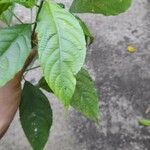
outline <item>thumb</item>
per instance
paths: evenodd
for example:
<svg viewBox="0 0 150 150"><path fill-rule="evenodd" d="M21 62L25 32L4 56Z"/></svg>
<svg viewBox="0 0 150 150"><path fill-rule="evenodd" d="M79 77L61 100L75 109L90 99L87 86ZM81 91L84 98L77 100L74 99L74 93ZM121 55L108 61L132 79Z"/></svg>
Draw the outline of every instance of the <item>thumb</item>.
<svg viewBox="0 0 150 150"><path fill-rule="evenodd" d="M21 92L21 73L20 71L17 75L4 86L0 88L0 137L1 139L4 133L5 133L13 119L19 105L19 103Z"/></svg>
<svg viewBox="0 0 150 150"><path fill-rule="evenodd" d="M7 84L0 88L0 139L1 139L7 130L14 117L19 106L21 93L21 80L23 73L28 65L31 63L36 54L36 51L34 50L33 49L26 61L24 66L22 70L16 74L14 78L7 83Z"/></svg>

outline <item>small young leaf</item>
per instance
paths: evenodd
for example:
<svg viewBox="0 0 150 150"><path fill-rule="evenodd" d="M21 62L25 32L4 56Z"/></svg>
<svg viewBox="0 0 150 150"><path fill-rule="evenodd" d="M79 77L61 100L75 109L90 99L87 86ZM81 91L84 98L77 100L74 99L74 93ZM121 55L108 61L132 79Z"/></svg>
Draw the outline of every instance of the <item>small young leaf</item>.
<svg viewBox="0 0 150 150"><path fill-rule="evenodd" d="M75 92L71 100L71 106L73 107L84 115L88 118L97 122L98 122L99 112L98 99L95 87L94 88L94 84L92 80L92 79L86 70L82 68L79 73L78 73L76 77L77 81L77 83L76 87Z"/></svg>
<svg viewBox="0 0 150 150"><path fill-rule="evenodd" d="M53 92L48 85L45 79L44 78L43 76L39 81L38 84L39 87L47 91L48 92L53 93Z"/></svg>
<svg viewBox="0 0 150 150"><path fill-rule="evenodd" d="M11 6L7 9L9 10L4 11L0 16L0 20L7 24L9 27L10 25L12 20L13 14L9 11L13 11L14 7L15 6Z"/></svg>
<svg viewBox="0 0 150 150"><path fill-rule="evenodd" d="M36 4L36 0L0 0L0 4L4 4L7 3L5 4L10 3L17 3L22 5L28 8L34 7L33 6Z"/></svg>
<svg viewBox="0 0 150 150"><path fill-rule="evenodd" d="M0 87L4 85L11 79L15 76L15 74L19 72L22 68L27 58L31 51L31 25L25 24L23 25L18 25L11 27L4 28L0 29L0 35L3 35L1 36L0 37L0 71Z"/></svg>
<svg viewBox="0 0 150 150"><path fill-rule="evenodd" d="M94 39L94 38L90 32L86 24L77 16L75 16L78 20L82 28L85 35L85 37L87 45L89 45L93 43Z"/></svg>
<svg viewBox="0 0 150 150"><path fill-rule="evenodd" d="M112 15L119 15L117 14L125 12L130 6L132 1L132 0L74 0L71 6L70 11L74 13L100 13L107 16Z"/></svg>
<svg viewBox="0 0 150 150"><path fill-rule="evenodd" d="M21 98L21 101L19 109L20 111L20 120L24 131L26 135L34 150L43 150L44 147L48 139L49 134L52 123L52 111L48 100L41 90L34 86L30 83L26 81L24 86Z"/></svg>
<svg viewBox="0 0 150 150"><path fill-rule="evenodd" d="M50 0L45 0L42 8L38 18L37 26L36 30L38 34L38 51L40 63L42 67L45 78L48 84L56 96L62 101L65 106L69 106L71 98L75 90L76 82L75 76L81 68L84 62L86 53L86 44L83 31L76 18L69 12Z"/></svg>
<svg viewBox="0 0 150 150"><path fill-rule="evenodd" d="M150 120L142 119L143 120L139 120L139 124L143 126L150 126Z"/></svg>

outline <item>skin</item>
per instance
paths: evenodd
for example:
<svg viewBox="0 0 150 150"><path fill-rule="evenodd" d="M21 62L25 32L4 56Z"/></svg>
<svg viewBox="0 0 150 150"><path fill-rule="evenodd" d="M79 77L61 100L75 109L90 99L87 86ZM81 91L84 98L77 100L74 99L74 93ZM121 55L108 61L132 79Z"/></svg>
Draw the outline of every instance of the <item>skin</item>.
<svg viewBox="0 0 150 150"><path fill-rule="evenodd" d="M32 61L36 54L36 52L37 51L33 50L32 51L27 59L23 68L20 72L18 72L12 80L8 81L8 83L4 86L0 88L0 140L6 132L10 125L12 121L13 120L17 110L19 106L21 94L21 82L22 76L24 72L27 67Z"/></svg>
<svg viewBox="0 0 150 150"><path fill-rule="evenodd" d="M19 106L20 99L21 93L21 72L19 72L14 78L7 83L4 87L0 88L0 138L2 138L4 134L7 130L14 117Z"/></svg>

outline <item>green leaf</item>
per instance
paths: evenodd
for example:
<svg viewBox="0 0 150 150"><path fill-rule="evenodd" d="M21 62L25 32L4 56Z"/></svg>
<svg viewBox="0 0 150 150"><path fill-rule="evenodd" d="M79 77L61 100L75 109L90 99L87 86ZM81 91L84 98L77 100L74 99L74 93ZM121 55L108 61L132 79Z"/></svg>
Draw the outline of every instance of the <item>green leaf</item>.
<svg viewBox="0 0 150 150"><path fill-rule="evenodd" d="M31 51L31 25L25 24L23 25L17 25L12 27L4 28L0 29L0 35L3 35L1 36L0 37L0 87L4 85L15 76L15 74L21 70L28 56Z"/></svg>
<svg viewBox="0 0 150 150"><path fill-rule="evenodd" d="M37 26L36 30L38 34L38 45L39 43L38 51L40 63L42 67L45 78L48 84L56 96L63 102L65 106L69 106L71 98L74 92L76 84L76 80L74 75L76 75L83 65L85 59L86 51L86 44L83 31L78 22L76 18L66 10L62 8L58 5L50 0L45 0L42 8L38 18Z"/></svg>
<svg viewBox="0 0 150 150"><path fill-rule="evenodd" d="M53 92L48 85L48 84L44 78L43 76L39 81L38 83L38 87L39 87L47 91L48 92L53 93Z"/></svg>
<svg viewBox="0 0 150 150"><path fill-rule="evenodd" d="M36 3L36 0L0 0L0 4L11 3L17 3L22 5L28 8L29 8L33 7Z"/></svg>
<svg viewBox="0 0 150 150"><path fill-rule="evenodd" d="M9 9L8 8L11 4L10 3L6 4L1 4L0 2L0 16L5 10Z"/></svg>
<svg viewBox="0 0 150 150"><path fill-rule="evenodd" d="M10 25L12 20L13 14L9 11L13 11L14 7L15 6L10 6L9 8L0 15L0 20L7 24L9 27Z"/></svg>
<svg viewBox="0 0 150 150"><path fill-rule="evenodd" d="M25 83L21 97L21 101L19 109L20 111L20 120L24 131L26 135L34 150L43 150L44 147L48 139L49 134L52 123L52 111L48 100L41 90L34 86L30 83L26 81Z"/></svg>
<svg viewBox="0 0 150 150"><path fill-rule="evenodd" d="M81 113L86 117L94 121L98 122L99 114L98 98L97 95L95 87L93 82L92 79L89 74L86 70L82 68L76 76L77 82L77 83L76 87L75 92L71 100L71 106L75 108L75 109ZM46 81L43 76L38 84L40 88L41 88L47 91L48 92L53 93L53 92L50 88L46 82Z"/></svg>
<svg viewBox="0 0 150 150"><path fill-rule="evenodd" d="M89 74L86 70L82 68L80 72L77 74L76 79L77 79L77 83L76 87L75 92L71 100L71 106L73 106L76 110L80 112L88 118L94 121L98 122L99 114L99 112L98 99L95 87L93 82L92 79Z"/></svg>
<svg viewBox="0 0 150 150"><path fill-rule="evenodd" d="M89 45L93 43L94 39L94 38L90 32L86 24L77 16L75 16L78 20L83 30L85 37L87 45Z"/></svg>
<svg viewBox="0 0 150 150"><path fill-rule="evenodd" d="M142 119L143 120L139 120L139 124L143 126L150 126L150 120Z"/></svg>
<svg viewBox="0 0 150 150"><path fill-rule="evenodd" d="M89 74L86 70L82 68L76 76L77 81L77 85L76 86L75 92L71 100L71 106L75 108L78 111L88 118L97 122L98 122L99 114L98 98L97 95L95 87L93 82L92 79ZM38 84L40 88L41 88L47 91L48 92L53 93L53 92L50 88L46 82L46 81L43 76Z"/></svg>
<svg viewBox="0 0 150 150"><path fill-rule="evenodd" d="M65 5L62 3L57 3L60 7L65 8Z"/></svg>
<svg viewBox="0 0 150 150"><path fill-rule="evenodd" d="M70 8L70 11L74 13L99 13L107 16L112 15L117 15L124 12L130 7L132 0L74 0Z"/></svg>

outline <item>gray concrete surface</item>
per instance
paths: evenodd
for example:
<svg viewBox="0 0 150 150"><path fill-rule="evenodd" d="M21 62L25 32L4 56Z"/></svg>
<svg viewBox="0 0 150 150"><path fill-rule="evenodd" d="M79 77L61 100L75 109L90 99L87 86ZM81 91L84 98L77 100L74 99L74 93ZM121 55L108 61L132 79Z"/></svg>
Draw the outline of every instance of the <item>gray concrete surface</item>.
<svg viewBox="0 0 150 150"><path fill-rule="evenodd" d="M66 112L56 99L52 95L48 95L54 112L54 122L48 142L44 150L150 150L150 128L145 128L138 125L138 119L145 118L150 118L150 112L146 114L146 110L150 105L150 0L134 0L132 7L125 13L115 17L105 17L101 15L80 15L87 23L95 37L95 43L89 48L87 56L86 65L94 79L97 87L100 99L101 120L99 126L97 126L73 110ZM17 115L4 138L0 142L0 150L30 150L31 148L25 137L20 125L18 115ZM41 76L37 70L28 75L28 79L34 82ZM128 53L127 48L130 43L138 49L135 53ZM21 13L22 17L26 19L30 19L26 17L25 13ZM64 0L69 7L70 2L69 0Z"/></svg>

